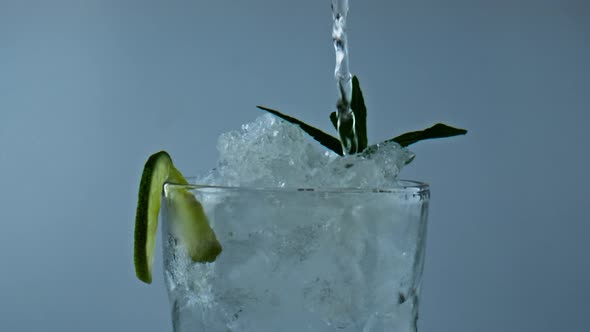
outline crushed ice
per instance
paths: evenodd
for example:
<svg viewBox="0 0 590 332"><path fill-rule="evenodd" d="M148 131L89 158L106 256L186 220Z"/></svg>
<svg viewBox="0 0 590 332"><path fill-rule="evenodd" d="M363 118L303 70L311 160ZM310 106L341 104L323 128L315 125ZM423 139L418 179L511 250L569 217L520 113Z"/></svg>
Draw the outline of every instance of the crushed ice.
<svg viewBox="0 0 590 332"><path fill-rule="evenodd" d="M330 151L322 151L316 147L316 142L297 126L284 121L266 113L251 123L243 125L241 129L222 134L219 138L217 145L219 156L218 164L215 169L200 180L203 184L230 186L271 187L299 188L304 187L343 188L386 188L394 186L396 178L403 166L413 160L414 154L393 141L371 146L360 154L341 157Z"/></svg>

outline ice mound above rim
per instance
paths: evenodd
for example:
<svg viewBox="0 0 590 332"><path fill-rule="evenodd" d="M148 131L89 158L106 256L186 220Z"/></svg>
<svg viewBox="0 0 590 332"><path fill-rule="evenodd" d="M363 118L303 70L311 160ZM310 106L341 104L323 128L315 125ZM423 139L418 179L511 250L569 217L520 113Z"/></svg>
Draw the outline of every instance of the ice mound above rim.
<svg viewBox="0 0 590 332"><path fill-rule="evenodd" d="M217 147L219 154L218 164L214 170L200 179L198 183L223 186L272 187L297 188L386 188L395 186L395 180L400 170L413 159L414 154L393 141L370 146L363 153L341 157L331 151L327 151L298 127L267 113L250 123L242 125L241 130L235 130L222 134L218 140Z"/></svg>

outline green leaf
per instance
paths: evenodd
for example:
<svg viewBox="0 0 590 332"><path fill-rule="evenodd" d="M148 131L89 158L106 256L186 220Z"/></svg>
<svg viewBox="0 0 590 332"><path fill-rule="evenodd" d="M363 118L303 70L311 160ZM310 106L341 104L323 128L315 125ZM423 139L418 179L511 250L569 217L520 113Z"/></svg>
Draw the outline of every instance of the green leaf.
<svg viewBox="0 0 590 332"><path fill-rule="evenodd" d="M448 137L466 134L468 130L451 127L442 123L438 123L433 126L424 130L418 131L409 132L388 140L386 141L392 141L396 142L402 146L405 147L422 140Z"/></svg>
<svg viewBox="0 0 590 332"><path fill-rule="evenodd" d="M338 130L337 122L338 122L337 114L336 112L332 112L329 117L331 122L336 130Z"/></svg>
<svg viewBox="0 0 590 332"><path fill-rule="evenodd" d="M352 91L351 104L350 106L354 114L355 118L355 128L357 139L357 152L359 153L363 151L368 145L367 133L367 126L366 122L367 116L367 110L365 104L364 99L357 76L353 76L352 81Z"/></svg>
<svg viewBox="0 0 590 332"><path fill-rule="evenodd" d="M299 126L303 130L321 144L341 156L343 155L342 147L340 141L336 138L324 132L301 121L297 119L281 113L278 111L262 106L256 106L260 109L268 112L286 121Z"/></svg>

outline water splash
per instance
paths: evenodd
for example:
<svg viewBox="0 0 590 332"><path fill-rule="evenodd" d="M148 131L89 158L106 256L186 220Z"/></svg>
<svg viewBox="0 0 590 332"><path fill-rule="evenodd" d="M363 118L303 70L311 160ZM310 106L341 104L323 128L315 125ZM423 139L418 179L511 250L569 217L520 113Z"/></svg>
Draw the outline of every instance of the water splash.
<svg viewBox="0 0 590 332"><path fill-rule="evenodd" d="M357 148L357 137L355 129L355 119L354 114L350 108L350 104L352 92L352 76L349 71L348 56L348 43L346 33L346 21L349 8L348 0L332 0L332 8L333 24L332 35L336 58L335 69L334 74L338 85L339 97L337 104L338 113L338 120L337 124L338 130L343 147L344 153L355 153Z"/></svg>

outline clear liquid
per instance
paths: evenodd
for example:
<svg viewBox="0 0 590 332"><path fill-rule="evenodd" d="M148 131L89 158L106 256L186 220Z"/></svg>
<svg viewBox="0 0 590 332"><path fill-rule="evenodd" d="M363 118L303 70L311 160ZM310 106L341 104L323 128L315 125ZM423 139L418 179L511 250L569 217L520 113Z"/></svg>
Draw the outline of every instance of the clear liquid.
<svg viewBox="0 0 590 332"><path fill-rule="evenodd" d="M352 90L351 75L349 71L348 48L348 42L346 32L346 21L349 8L348 4L348 0L332 0L332 8L333 24L332 35L336 58L334 75L337 81L338 85L343 87L342 91L338 90L345 93L339 97L350 103L350 99Z"/></svg>
<svg viewBox="0 0 590 332"><path fill-rule="evenodd" d="M348 48L348 42L346 32L346 22L349 8L348 4L348 0L332 0L332 10L333 24L332 35L335 52L335 69L334 73L337 83L339 94L337 105L337 126L344 153L357 153L357 135L355 129L355 117L350 107L350 103L352 95L352 76L349 71Z"/></svg>

